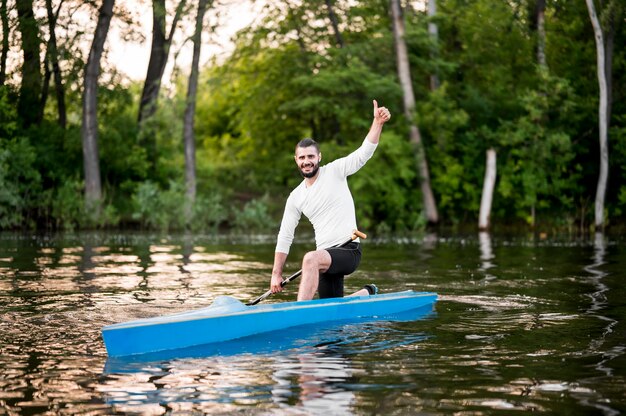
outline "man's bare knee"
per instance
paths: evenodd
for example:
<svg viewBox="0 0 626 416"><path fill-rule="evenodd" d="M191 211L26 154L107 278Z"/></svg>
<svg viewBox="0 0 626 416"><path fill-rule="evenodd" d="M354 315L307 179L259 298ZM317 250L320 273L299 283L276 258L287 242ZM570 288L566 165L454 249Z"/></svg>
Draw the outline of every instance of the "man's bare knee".
<svg viewBox="0 0 626 416"><path fill-rule="evenodd" d="M306 253L303 258L302 267L304 269L310 268L314 268L322 272L326 271L330 266L331 260L330 256L327 251L323 250L319 250L317 251L313 251Z"/></svg>
<svg viewBox="0 0 626 416"><path fill-rule="evenodd" d="M319 262L316 255L316 252L310 251L312 252L307 252L303 258L302 264L303 268L315 267L317 268Z"/></svg>

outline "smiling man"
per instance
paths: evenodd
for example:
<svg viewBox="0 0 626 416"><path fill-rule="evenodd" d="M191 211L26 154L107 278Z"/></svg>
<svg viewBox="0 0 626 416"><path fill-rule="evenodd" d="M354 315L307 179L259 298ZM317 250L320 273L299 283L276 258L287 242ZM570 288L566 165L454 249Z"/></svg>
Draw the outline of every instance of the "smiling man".
<svg viewBox="0 0 626 416"><path fill-rule="evenodd" d="M271 293L282 292L282 272L302 213L309 219L314 228L317 250L306 253L302 262L302 276L298 294L298 301L312 299L318 289L320 298L343 297L343 288L344 276L352 273L358 267L361 257L359 239L338 248L357 228L354 203L346 178L355 173L372 157L378 144L383 126L391 117L389 110L378 105L375 99L372 125L362 145L355 151L347 156L320 167L322 156L318 143L311 139L304 139L297 144L295 151L295 161L304 179L299 186L294 189L288 197L277 241L271 284ZM364 295L376 293L376 287L371 284L352 295Z"/></svg>

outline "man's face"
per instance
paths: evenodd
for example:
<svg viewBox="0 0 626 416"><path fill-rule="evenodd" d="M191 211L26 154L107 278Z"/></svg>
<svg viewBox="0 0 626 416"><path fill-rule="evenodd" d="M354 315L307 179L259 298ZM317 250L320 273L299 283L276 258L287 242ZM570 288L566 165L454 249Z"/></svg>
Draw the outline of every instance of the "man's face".
<svg viewBox="0 0 626 416"><path fill-rule="evenodd" d="M304 147L306 148L299 147L296 149L295 160L298 167L302 175L306 178L310 178L315 177L319 169L319 164L321 160L321 153L318 153L316 148L314 146Z"/></svg>

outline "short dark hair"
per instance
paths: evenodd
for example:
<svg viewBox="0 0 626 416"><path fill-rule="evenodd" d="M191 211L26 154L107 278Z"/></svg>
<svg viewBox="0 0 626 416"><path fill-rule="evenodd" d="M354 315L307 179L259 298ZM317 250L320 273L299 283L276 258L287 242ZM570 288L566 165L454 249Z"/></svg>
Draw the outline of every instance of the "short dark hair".
<svg viewBox="0 0 626 416"><path fill-rule="evenodd" d="M304 138L297 143L295 150L296 150L296 152L298 147L303 148L314 146L318 154L319 152L320 154L320 147L318 143L314 140L311 138Z"/></svg>

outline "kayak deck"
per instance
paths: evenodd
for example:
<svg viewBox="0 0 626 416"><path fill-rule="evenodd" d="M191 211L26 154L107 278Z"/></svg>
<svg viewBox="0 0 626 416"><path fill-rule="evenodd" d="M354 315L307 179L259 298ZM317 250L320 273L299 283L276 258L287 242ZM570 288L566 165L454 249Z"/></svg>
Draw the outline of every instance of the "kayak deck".
<svg viewBox="0 0 626 416"><path fill-rule="evenodd" d="M108 354L112 357L162 351L231 340L261 333L308 324L349 319L387 316L433 304L437 298L436 293L405 291L372 296L350 297L246 306L235 298L226 296L218 297L211 306L183 313L138 320L106 326L101 330Z"/></svg>

